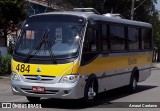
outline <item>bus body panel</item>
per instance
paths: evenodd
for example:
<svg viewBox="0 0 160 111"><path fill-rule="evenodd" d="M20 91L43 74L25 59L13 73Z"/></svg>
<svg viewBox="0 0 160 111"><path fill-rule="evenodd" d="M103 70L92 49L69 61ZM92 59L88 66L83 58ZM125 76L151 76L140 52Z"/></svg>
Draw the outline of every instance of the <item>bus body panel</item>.
<svg viewBox="0 0 160 111"><path fill-rule="evenodd" d="M20 95L24 96L39 97L53 98L70 99L78 99L83 97L84 95L84 89L85 83L84 79L80 78L78 82L72 83L56 83L52 84L42 83L36 83L21 81L16 81L12 80L11 87L12 85L12 91L14 95ZM44 92L40 92L42 93L32 91L32 87L35 86L37 86L44 87L46 91ZM67 94L64 92L66 91L70 92ZM83 83L83 88L82 86Z"/></svg>
<svg viewBox="0 0 160 111"><path fill-rule="evenodd" d="M130 55L127 55L127 54L123 56L122 53L118 55L119 54L115 55L108 55L107 57L103 57L103 55L101 55L93 61L90 63L84 66L81 66L80 68L80 72L78 73L83 74L89 74L96 73L104 71L113 71L115 74L117 73L121 73L125 72L132 71L134 67L139 67L141 69L142 67L142 69L147 67L147 68L151 65L152 61L152 55L151 53L153 52L141 52L143 53L138 52L137 54L127 53ZM127 69L120 72L114 72L115 71L121 69L125 69L123 68Z"/></svg>
<svg viewBox="0 0 160 111"><path fill-rule="evenodd" d="M78 58L75 62L66 64L58 65L43 65L29 64L31 68L31 72L27 74L30 75L38 75L55 76L55 82L47 84L48 83L30 83L23 80L23 74L25 75L26 73L20 73L22 81L16 81L12 82L12 88L13 94L19 95L43 97L63 98L64 99L75 99L82 98L84 95L84 87L86 83L86 80L90 74L94 74L97 76L99 89L98 87L98 92L101 92L109 90L127 85L129 85L130 81L131 74L135 66L139 69L139 81L143 81L150 76L151 72L150 73L151 68L152 52L147 52L149 53L142 53L137 55L135 54L130 54L123 56L120 57L112 54L107 57L100 56L89 64L82 66L79 67L79 62ZM45 94L28 93L21 89L21 88L28 89L26 88L32 89L32 86L40 86L44 87L49 90L58 90L60 91L56 94L45 95ZM77 74L77 73L81 75L82 76L77 82L72 84L68 83L59 83L60 80L62 76L68 74L73 74L71 73ZM14 67L12 65L12 70L15 71L16 69L17 64L22 64L24 63L16 62L13 59L12 63ZM36 72L36 68L38 68L39 67L45 71L49 72L51 73L46 73ZM134 58L134 61L136 58L136 63L130 64L128 62L130 58ZM64 90L70 90L72 91L68 95L64 94ZM62 72L54 73L54 74L51 72L57 72L55 71L59 69L64 69L64 71L60 70ZM15 86L19 92L15 91ZM47 67L52 67L51 69Z"/></svg>
<svg viewBox="0 0 160 111"><path fill-rule="evenodd" d="M146 80L151 74L152 60L152 51L148 51L150 52L144 52L130 53L123 55L123 53L115 54L117 55L113 54L108 55L108 57L98 56L95 60L88 64L84 66L80 66L80 74L85 75L95 74L97 76L98 80L99 92L101 92L124 86L130 84L130 80L132 72L134 68L138 68L139 72L139 82Z"/></svg>
<svg viewBox="0 0 160 111"><path fill-rule="evenodd" d="M151 68L147 68L149 69L141 70L139 71L140 75L139 73L139 82L145 81L151 74Z"/></svg>
<svg viewBox="0 0 160 111"><path fill-rule="evenodd" d="M72 73L73 63L74 62L63 64L53 64L55 65L51 64L47 65L48 64L33 64L25 63L17 62L13 60L12 61L12 71L15 72L16 72L21 75L39 75L54 76L62 76L66 74L70 74ZM29 71L20 71L19 69L18 73L16 69L18 67L20 68L23 63L26 68L29 64L30 69L29 70L31 71L27 72ZM36 71L39 69L41 71ZM62 70L59 70L60 69Z"/></svg>

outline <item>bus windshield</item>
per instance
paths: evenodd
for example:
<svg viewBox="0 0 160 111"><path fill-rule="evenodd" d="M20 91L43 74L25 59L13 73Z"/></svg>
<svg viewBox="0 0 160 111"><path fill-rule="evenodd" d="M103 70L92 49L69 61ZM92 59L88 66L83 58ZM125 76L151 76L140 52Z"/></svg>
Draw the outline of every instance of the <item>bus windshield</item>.
<svg viewBox="0 0 160 111"><path fill-rule="evenodd" d="M50 56L50 50L51 50L55 58L58 57L64 57L74 55L78 52L79 46L79 40L80 40L83 33L84 27L84 19L82 18L72 16L52 15L52 16L47 15L45 16L34 16L27 20L22 29L19 39L15 48L15 52L18 54L28 55L26 54L30 53L31 56L32 54L32 57L37 56L35 57L42 56L40 57ZM43 42L42 38L46 38L44 39L48 41L47 42ZM32 50L32 53L29 52L31 52Z"/></svg>

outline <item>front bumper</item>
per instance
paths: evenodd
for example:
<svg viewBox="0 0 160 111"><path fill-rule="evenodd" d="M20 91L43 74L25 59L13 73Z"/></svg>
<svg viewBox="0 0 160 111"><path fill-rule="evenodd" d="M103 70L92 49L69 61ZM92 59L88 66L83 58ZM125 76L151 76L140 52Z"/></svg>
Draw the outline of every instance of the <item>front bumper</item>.
<svg viewBox="0 0 160 111"><path fill-rule="evenodd" d="M19 81L11 80L11 85L12 91L14 95L20 95L24 96L39 97L53 98L68 99L76 99L83 98L84 96L84 92L85 80L83 79L79 79L77 82L73 83L56 83L52 84L40 83L33 83L22 81L23 80ZM42 93L32 91L32 87L35 86L45 87L46 92L40 92ZM67 92L69 93L66 93Z"/></svg>

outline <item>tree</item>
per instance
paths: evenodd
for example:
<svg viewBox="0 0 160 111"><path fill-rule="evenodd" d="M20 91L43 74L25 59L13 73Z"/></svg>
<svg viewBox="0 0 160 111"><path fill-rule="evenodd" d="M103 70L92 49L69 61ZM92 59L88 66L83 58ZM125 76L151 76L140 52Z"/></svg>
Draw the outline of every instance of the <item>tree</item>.
<svg viewBox="0 0 160 111"><path fill-rule="evenodd" d="M104 1L103 3L104 0L65 0L67 1L72 5L77 8L78 7L82 8L83 7L88 8L86 7L90 7L94 8L101 13L103 12L103 5Z"/></svg>
<svg viewBox="0 0 160 111"><path fill-rule="evenodd" d="M4 36L2 37L4 37L6 42L5 45L7 45L7 35L11 33L12 32L16 31L18 29L21 22L24 21L27 15L26 5L25 0L0 0L0 34Z"/></svg>
<svg viewBox="0 0 160 111"><path fill-rule="evenodd" d="M156 0L135 0L134 11L134 20L146 22L150 21L148 20L149 16L152 16L152 14L155 10L155 6ZM104 7L106 13L111 13L111 12L115 13L119 13L125 17L126 19L130 19L131 17L131 12L132 0L105 0Z"/></svg>
<svg viewBox="0 0 160 111"><path fill-rule="evenodd" d="M157 17L150 18L150 21L153 25L153 31L154 37L153 35L154 43L154 47L156 47L158 51L158 55L157 62L160 62L160 22L159 18L160 18L158 10L157 12L153 13L154 14L152 15ZM156 18L158 19L155 19Z"/></svg>
<svg viewBox="0 0 160 111"><path fill-rule="evenodd" d="M157 0L135 0L134 11L134 20L151 23L153 26L153 32L154 46L158 48L158 60L160 63L160 19L159 12L155 9L155 5L157 2ZM99 11L101 13L117 13L121 14L124 18L129 19L131 18L131 12L132 0L68 0L73 6L92 7Z"/></svg>

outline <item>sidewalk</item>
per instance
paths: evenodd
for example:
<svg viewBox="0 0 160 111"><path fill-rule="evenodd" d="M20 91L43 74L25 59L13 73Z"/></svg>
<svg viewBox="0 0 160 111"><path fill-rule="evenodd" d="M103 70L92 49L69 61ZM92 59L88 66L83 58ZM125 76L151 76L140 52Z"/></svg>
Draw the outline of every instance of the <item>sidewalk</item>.
<svg viewBox="0 0 160 111"><path fill-rule="evenodd" d="M5 75L1 76L0 74L0 79L10 79L10 75L4 76Z"/></svg>
<svg viewBox="0 0 160 111"><path fill-rule="evenodd" d="M152 63L152 66L156 68L160 68L160 62L159 62Z"/></svg>

